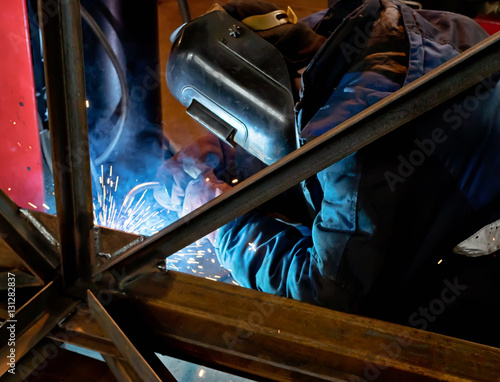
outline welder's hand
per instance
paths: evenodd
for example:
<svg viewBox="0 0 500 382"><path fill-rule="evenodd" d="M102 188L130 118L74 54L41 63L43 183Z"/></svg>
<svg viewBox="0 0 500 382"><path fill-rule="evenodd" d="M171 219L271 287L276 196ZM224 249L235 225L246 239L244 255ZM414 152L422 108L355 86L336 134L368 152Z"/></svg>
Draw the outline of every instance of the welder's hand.
<svg viewBox="0 0 500 382"><path fill-rule="evenodd" d="M183 206L179 216L184 216L208 202L231 188L229 185L212 177L213 178L208 177L204 179L197 179L190 182L186 188ZM215 239L216 231L214 231L205 237L213 244Z"/></svg>
<svg viewBox="0 0 500 382"><path fill-rule="evenodd" d="M160 189L155 191L155 198L162 206L172 211L182 212L186 188L191 181L200 178L215 178L213 174L213 169L222 164L224 160L228 155L227 148L223 149L217 137L213 133L200 138L192 144L184 148L178 153L163 164L158 171L157 178L161 185Z"/></svg>
<svg viewBox="0 0 500 382"><path fill-rule="evenodd" d="M192 158L180 161L179 158L174 156L162 165L158 172L157 177L161 187L155 193L155 198L163 207L172 211L181 212L183 207L185 192L190 182L201 176L206 176L213 173L212 169L196 159Z"/></svg>

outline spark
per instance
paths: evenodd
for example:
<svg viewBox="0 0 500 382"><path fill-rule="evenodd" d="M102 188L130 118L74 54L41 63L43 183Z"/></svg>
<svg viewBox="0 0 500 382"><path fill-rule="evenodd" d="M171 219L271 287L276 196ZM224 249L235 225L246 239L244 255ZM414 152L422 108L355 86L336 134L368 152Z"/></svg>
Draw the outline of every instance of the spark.
<svg viewBox="0 0 500 382"><path fill-rule="evenodd" d="M37 206L33 204L30 202L28 202L29 205L36 209L37 209Z"/></svg>
<svg viewBox="0 0 500 382"><path fill-rule="evenodd" d="M51 208L49 206L44 203L45 204L42 204L45 209L49 210Z"/></svg>
<svg viewBox="0 0 500 382"><path fill-rule="evenodd" d="M14 122L13 121L13 125L16 125L18 123Z"/></svg>
<svg viewBox="0 0 500 382"><path fill-rule="evenodd" d="M11 188L9 186L8 191L11 191Z"/></svg>
<svg viewBox="0 0 500 382"><path fill-rule="evenodd" d="M249 250L255 252L257 251L257 248L255 243L249 243L248 246L249 246Z"/></svg>
<svg viewBox="0 0 500 382"><path fill-rule="evenodd" d="M198 374L200 378L204 376L205 372L204 369L200 369L199 374Z"/></svg>
<svg viewBox="0 0 500 382"><path fill-rule="evenodd" d="M437 264L438 264L438 265L442 263L443 261L444 260L440 259Z"/></svg>
<svg viewBox="0 0 500 382"><path fill-rule="evenodd" d="M211 179L207 177L205 180L207 182L211 181L209 180Z"/></svg>
<svg viewBox="0 0 500 382"><path fill-rule="evenodd" d="M154 189L159 186L159 182L148 182L139 184L136 179L136 185L129 190L124 190L124 181L120 181L116 169L102 165L97 175L99 179L99 187L93 202L93 217L96 225L102 226L118 230L147 236L151 236L167 226L172 219L166 217L169 212L174 219L175 213L164 209L156 201L153 196ZM188 273L207 278L213 281L231 282L231 279L227 279L230 271L221 266L216 260L214 252L207 240L199 240L166 258L167 269Z"/></svg>
<svg viewBox="0 0 500 382"><path fill-rule="evenodd" d="M104 170L104 165L101 165L99 181L101 188L97 193L97 200L94 199L94 223L98 225L127 232L150 236L156 233L165 226L164 220L158 215L165 210L155 202L153 205L144 206L146 202L145 197L155 183L146 183L135 187L127 193L125 198L121 205L117 202L120 193L118 192L119 176L113 177L113 167L110 165L109 172ZM142 193L141 197L136 200L136 196L138 188Z"/></svg>
<svg viewBox="0 0 500 382"><path fill-rule="evenodd" d="M233 185L234 184L235 184L239 182L239 180L238 179L234 179L231 181Z"/></svg>
<svg viewBox="0 0 500 382"><path fill-rule="evenodd" d="M90 107L90 103L89 100L86 100L85 103L86 103L86 107L89 108Z"/></svg>

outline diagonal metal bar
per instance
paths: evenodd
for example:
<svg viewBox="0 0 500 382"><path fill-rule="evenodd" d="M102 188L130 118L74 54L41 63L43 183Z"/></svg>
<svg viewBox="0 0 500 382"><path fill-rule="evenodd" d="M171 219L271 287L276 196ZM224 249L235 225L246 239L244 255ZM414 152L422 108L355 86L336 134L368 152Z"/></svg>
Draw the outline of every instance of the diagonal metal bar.
<svg viewBox="0 0 500 382"><path fill-rule="evenodd" d="M0 227L1 239L20 257L31 272L35 275L46 281L51 278L58 263L58 255L55 244L46 236L23 214L21 209L0 189ZM9 264L0 264L6 266Z"/></svg>
<svg viewBox="0 0 500 382"><path fill-rule="evenodd" d="M60 287L56 281L52 281L16 312L14 316L9 318L0 328L0 356L2 360L8 359L12 352L11 349L15 348L15 358L20 359L26 354L58 324L61 320L69 315L76 307L79 301L61 295L59 291ZM6 362L0 362L0 375L3 375L9 368ZM10 346L12 338L15 342L15 346Z"/></svg>
<svg viewBox="0 0 500 382"><path fill-rule="evenodd" d="M153 259L168 256L254 208L296 184L335 163L469 88L500 70L500 34L499 32L417 80L408 85L299 149L227 192L136 246L108 262L97 273L111 268L119 274L126 273L127 277L117 278L123 282L135 276L135 272L151 263Z"/></svg>
<svg viewBox="0 0 500 382"><path fill-rule="evenodd" d="M52 150L57 212L59 227L61 250L61 261L64 287L68 287L79 278L88 279L92 272L95 262L93 234L93 218L87 118L85 102L85 87L80 8L79 0L38 0L41 21L44 16L42 10L49 9L53 10L50 16L40 23L43 35L44 59Z"/></svg>
<svg viewBox="0 0 500 382"><path fill-rule="evenodd" d="M112 302L109 308L119 307L134 328L139 327L148 345L148 350L243 376L274 380L336 380L359 381L374 379L372 373L381 372L379 380L390 381L436 381L497 380L500 350L490 347L398 325L321 308L293 300L176 272L153 272L128 285L121 293L109 291L105 299ZM65 321L58 332L51 333L50 338L93 349L117 359L123 358L109 336L90 315L86 308L82 308ZM96 288L103 291L112 286L104 279ZM153 332L152 340L148 333L143 333L142 328L147 328ZM474 356L474 364L463 361ZM131 240L123 238L124 243Z"/></svg>
<svg viewBox="0 0 500 382"><path fill-rule="evenodd" d="M130 366L128 363L120 359L114 358L110 356L105 354L101 354L101 355L115 377L118 382L131 382L140 381L140 378Z"/></svg>
<svg viewBox="0 0 500 382"><path fill-rule="evenodd" d="M60 343L57 343L48 339L44 339L31 349L32 350L16 363L16 374L7 373L0 377L0 382L12 382L27 381L31 378L36 378L39 372L36 370L38 369L42 370L48 363L47 359L54 356L53 350L60 347ZM45 349L51 349L50 353Z"/></svg>
<svg viewBox="0 0 500 382"><path fill-rule="evenodd" d="M47 337L54 341L60 341L69 343L73 345L93 350L99 353L107 355L114 359L124 358L111 340L109 336L92 316L87 306L79 307L76 313L63 322L59 328L51 332Z"/></svg>
<svg viewBox="0 0 500 382"><path fill-rule="evenodd" d="M45 284L36 277L28 273L22 271L18 269L13 269L9 271L0 271L0 279L2 282L0 286L0 292L8 291L8 283L3 281L8 279L8 277L14 275L16 281L15 286L16 290L24 288L37 287L41 287Z"/></svg>
<svg viewBox="0 0 500 382"><path fill-rule="evenodd" d="M90 290L88 290L88 303L92 314L100 325L109 335L116 346L137 375L144 381L177 381L161 363L154 353L150 352L152 356L156 357L156 361L153 366L151 361L148 363L146 354L142 354L138 350L116 323Z"/></svg>
<svg viewBox="0 0 500 382"><path fill-rule="evenodd" d="M155 351L218 369L231 369L232 373L284 381L364 381L368 380L395 381L498 381L498 368L500 364L500 349L482 345L412 328L314 306L289 299L169 270L169 274L155 273L143 277L126 287L123 294L113 294L113 299L126 298L134 311L141 312L146 322L156 333L155 342L150 345ZM473 358L475 362L463 362Z"/></svg>

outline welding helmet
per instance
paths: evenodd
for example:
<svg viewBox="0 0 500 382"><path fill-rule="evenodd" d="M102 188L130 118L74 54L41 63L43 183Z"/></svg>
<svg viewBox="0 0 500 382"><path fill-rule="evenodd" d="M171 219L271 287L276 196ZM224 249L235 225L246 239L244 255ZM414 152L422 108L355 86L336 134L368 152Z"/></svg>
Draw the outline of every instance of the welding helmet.
<svg viewBox="0 0 500 382"><path fill-rule="evenodd" d="M294 114L294 100L289 72L284 58L278 49L255 32L257 30L265 30L296 22L296 18L290 8L286 11L277 10L261 15L251 16L239 21L226 12L221 6L216 5L211 11L183 25L173 36L173 45L168 61L166 73L167 83L171 92L187 109L188 114L230 145L237 144L266 164L271 164L298 148Z"/></svg>

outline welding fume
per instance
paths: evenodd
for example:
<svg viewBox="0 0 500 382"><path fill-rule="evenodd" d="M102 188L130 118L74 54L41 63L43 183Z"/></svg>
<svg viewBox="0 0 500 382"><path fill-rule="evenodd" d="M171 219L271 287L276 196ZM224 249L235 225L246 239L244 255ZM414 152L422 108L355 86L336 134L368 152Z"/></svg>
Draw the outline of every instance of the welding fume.
<svg viewBox="0 0 500 382"><path fill-rule="evenodd" d="M240 285L333 309L377 318L499 346L500 338L487 331L500 319L495 307L500 302L499 265L495 245L485 245L484 240L500 240L498 228L500 216L500 93L497 74L462 94L430 110L422 116L318 173L280 196L225 225L211 235L217 258ZM166 71L168 88L187 109L187 113L211 132L182 150L159 167L156 201L182 216L229 189L240 186L248 177L333 129L342 129L342 123L489 37L473 19L451 12L417 9L400 1L380 0L331 1L328 8L298 21L292 9L282 9L268 2L236 1L213 6L207 13L181 26L172 37L172 48ZM437 301L451 285L460 294L457 298Z"/></svg>

